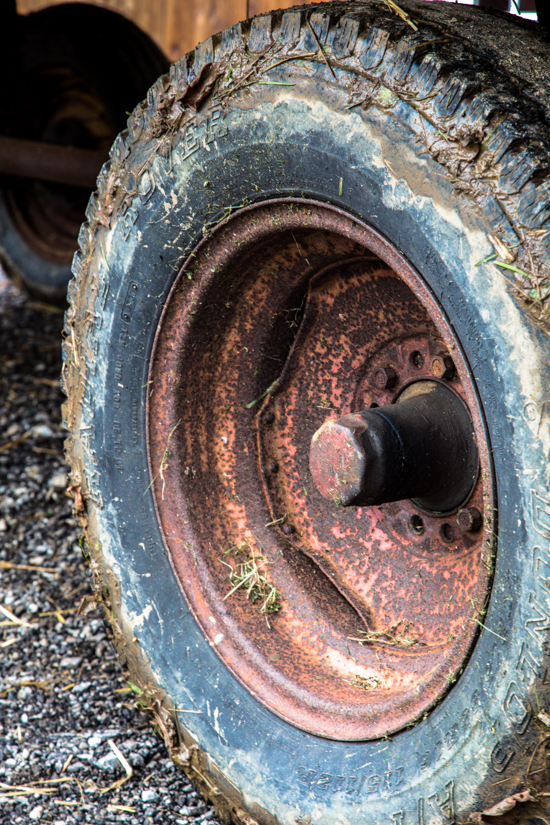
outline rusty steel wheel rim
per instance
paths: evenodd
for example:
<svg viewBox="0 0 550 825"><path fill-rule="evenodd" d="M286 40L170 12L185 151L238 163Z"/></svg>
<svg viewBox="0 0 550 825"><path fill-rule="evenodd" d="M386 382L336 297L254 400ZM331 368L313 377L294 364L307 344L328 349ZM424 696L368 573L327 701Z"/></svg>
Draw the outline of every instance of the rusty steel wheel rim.
<svg viewBox="0 0 550 825"><path fill-rule="evenodd" d="M339 208L310 200L286 198L245 207L211 228L185 263L168 297L156 337L150 372L148 408L149 459L158 518L171 562L189 607L214 649L237 679L268 708L298 728L340 741L374 739L413 724L442 698L462 672L477 635L491 580L494 486L486 432L478 399L461 349L439 305L418 273L379 233ZM469 411L480 467L460 504L443 513L409 500L346 509L320 495L309 471L311 437L328 419L399 403L399 396L419 380L441 384Z"/></svg>

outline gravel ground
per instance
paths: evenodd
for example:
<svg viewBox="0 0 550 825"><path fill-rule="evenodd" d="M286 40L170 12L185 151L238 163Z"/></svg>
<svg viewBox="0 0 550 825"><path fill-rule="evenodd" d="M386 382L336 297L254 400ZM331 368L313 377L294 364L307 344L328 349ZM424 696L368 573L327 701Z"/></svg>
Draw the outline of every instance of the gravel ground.
<svg viewBox="0 0 550 825"><path fill-rule="evenodd" d="M171 761L149 718L136 709L134 699L111 645L109 632L97 611L77 617L78 605L91 588L81 558L78 529L65 493L68 469L64 461L60 408L63 398L59 384L62 315L30 301L5 279L0 269L0 631L0 823L48 823L64 825L75 823L126 822L136 825L155 823L218 823L214 813Z"/></svg>

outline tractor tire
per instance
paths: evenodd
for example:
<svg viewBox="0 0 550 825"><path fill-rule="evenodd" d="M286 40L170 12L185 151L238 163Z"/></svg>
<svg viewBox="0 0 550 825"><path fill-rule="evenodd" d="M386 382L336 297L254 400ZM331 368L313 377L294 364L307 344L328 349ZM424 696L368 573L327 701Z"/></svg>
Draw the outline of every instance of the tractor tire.
<svg viewBox="0 0 550 825"><path fill-rule="evenodd" d="M550 210L549 49L537 26L474 7L404 0L399 5L369 1L300 7L259 16L207 40L157 81L118 138L91 198L70 285L64 351L65 420L77 512L82 520L97 599L113 627L121 656L175 759L226 821L238 823L428 825L490 821L542 823L548 815L545 747L549 737L548 632L550 628L550 343ZM399 460L383 450L381 462L394 492L344 497L349 479L342 430L393 420L429 391L452 407L445 429L421 413L422 442L405 422L411 452L425 449L405 480Z"/></svg>
<svg viewBox="0 0 550 825"><path fill-rule="evenodd" d="M168 62L146 33L119 15L104 9L75 5L49 8L14 20L11 41L2 57L2 65L9 65L11 81L4 90L0 114L0 132L6 136L105 152L105 159L116 136L125 126L128 114L159 75L168 69ZM78 245L78 233L90 194L85 188L32 179L4 177L0 186L0 261L13 279L32 294L48 301L64 302L71 274L71 262Z"/></svg>

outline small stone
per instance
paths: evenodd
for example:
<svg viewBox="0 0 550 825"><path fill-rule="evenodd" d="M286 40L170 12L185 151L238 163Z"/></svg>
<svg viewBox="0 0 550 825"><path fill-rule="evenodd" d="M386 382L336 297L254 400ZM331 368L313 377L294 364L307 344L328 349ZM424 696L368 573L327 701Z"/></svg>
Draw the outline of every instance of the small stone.
<svg viewBox="0 0 550 825"><path fill-rule="evenodd" d="M60 667L67 669L75 669L79 667L82 661L82 657L63 657L60 662Z"/></svg>
<svg viewBox="0 0 550 825"><path fill-rule="evenodd" d="M29 719L28 715L25 711L23 714L22 712L20 719L21 723L25 725L28 723Z"/></svg>
<svg viewBox="0 0 550 825"><path fill-rule="evenodd" d="M68 482L68 478L66 473L56 473L50 480L48 486L56 490L65 490L67 486Z"/></svg>
<svg viewBox="0 0 550 825"><path fill-rule="evenodd" d="M32 437L37 440L45 439L54 437L54 433L49 426L42 424L36 426L32 428Z"/></svg>
<svg viewBox="0 0 550 825"><path fill-rule="evenodd" d="M129 755L128 759L133 768L143 768L145 765L145 761L143 757L140 753L136 752Z"/></svg>
<svg viewBox="0 0 550 825"><path fill-rule="evenodd" d="M118 759L115 754L110 752L105 755L98 760L96 764L102 770L106 771L111 772L115 771L117 767L120 767L120 763Z"/></svg>
<svg viewBox="0 0 550 825"><path fill-rule="evenodd" d="M155 802L159 796L157 792L153 789L144 789L141 794L141 798L143 802Z"/></svg>
<svg viewBox="0 0 550 825"><path fill-rule="evenodd" d="M40 820L41 816L42 816L43 808L41 805L37 805L30 811L28 815L30 820Z"/></svg>
<svg viewBox="0 0 550 825"><path fill-rule="evenodd" d="M85 765L80 761L76 760L77 761L71 761L66 770L68 774L69 773L77 773L85 769Z"/></svg>
<svg viewBox="0 0 550 825"><path fill-rule="evenodd" d="M45 558L44 556L40 555L35 555L30 557L28 562L29 564L34 565L40 566L44 564Z"/></svg>
<svg viewBox="0 0 550 825"><path fill-rule="evenodd" d="M26 475L33 480L38 478L41 474L42 468L40 465L34 464L35 465L28 466L25 470Z"/></svg>
<svg viewBox="0 0 550 825"><path fill-rule="evenodd" d="M99 736L95 735L91 737L87 740L87 742L88 746L93 750L98 747L102 744L102 738Z"/></svg>
<svg viewBox="0 0 550 825"><path fill-rule="evenodd" d="M92 683L88 681L84 681L79 683L72 688L72 692L77 694L87 692L92 685Z"/></svg>
<svg viewBox="0 0 550 825"><path fill-rule="evenodd" d="M107 728L100 731L96 731L95 736L101 737L102 742L106 742L109 739L115 739L122 735L122 730L115 728Z"/></svg>

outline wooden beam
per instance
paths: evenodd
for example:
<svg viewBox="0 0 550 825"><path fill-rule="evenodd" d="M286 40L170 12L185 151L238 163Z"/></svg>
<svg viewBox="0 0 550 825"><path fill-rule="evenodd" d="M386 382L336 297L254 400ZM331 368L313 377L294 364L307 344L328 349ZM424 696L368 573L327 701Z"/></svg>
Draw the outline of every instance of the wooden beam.
<svg viewBox="0 0 550 825"><path fill-rule="evenodd" d="M185 0L166 0L166 10L164 19L163 42L163 50L170 60L174 60L192 49L200 42L247 17L247 0Z"/></svg>
<svg viewBox="0 0 550 825"><path fill-rule="evenodd" d="M241 20L267 12L273 9L288 8L295 5L295 0L91 0L73 0L73 2L83 2L111 10L120 14L133 22L153 39L170 61L174 61L213 34L217 33ZM17 13L24 15L66 2L66 0L17 0Z"/></svg>

